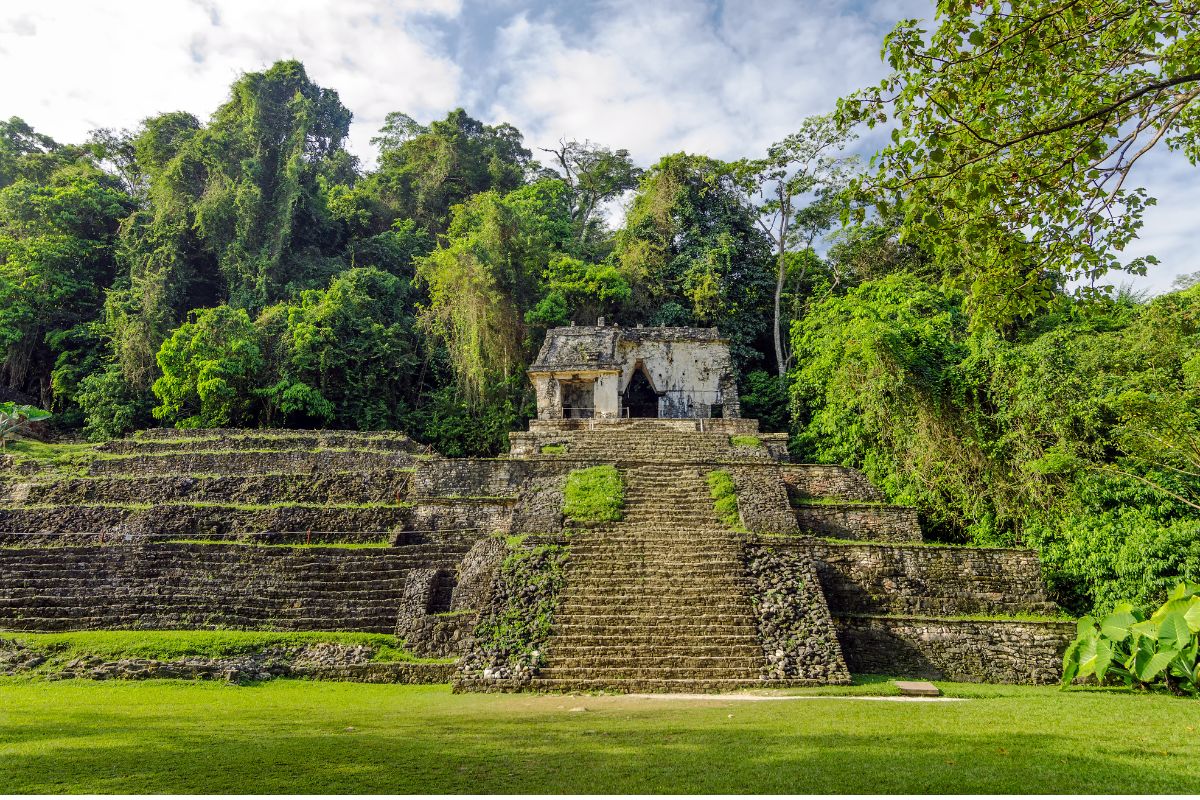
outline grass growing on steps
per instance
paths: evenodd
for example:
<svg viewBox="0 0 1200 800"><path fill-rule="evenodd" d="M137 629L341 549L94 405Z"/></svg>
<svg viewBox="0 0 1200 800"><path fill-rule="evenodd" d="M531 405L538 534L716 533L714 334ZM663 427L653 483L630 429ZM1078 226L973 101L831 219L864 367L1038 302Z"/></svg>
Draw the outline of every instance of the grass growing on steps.
<svg viewBox="0 0 1200 800"><path fill-rule="evenodd" d="M1064 692L1048 687L989 686L939 683L948 696L967 699L951 703L913 703L825 698L759 702L735 701L717 696L697 701L610 696L451 694L448 687L376 685L278 680L251 686L179 681L39 683L0 679L0 785L9 793L847 793L1053 793L1188 793L1200 786L1196 702L1163 695L1120 692Z"/></svg>
<svg viewBox="0 0 1200 800"><path fill-rule="evenodd" d="M540 450L541 454L552 455L562 455L566 453L567 449L565 444L549 444L541 446Z"/></svg>
<svg viewBox="0 0 1200 800"><path fill-rule="evenodd" d="M716 470L708 473L707 480L716 513L729 528L741 532L747 532L741 521L735 485L729 472L722 470Z"/></svg>
<svg viewBox="0 0 1200 800"><path fill-rule="evenodd" d="M594 467L570 471L565 484L563 513L567 518L582 522L614 522L623 518L624 490L622 479L617 469L609 464Z"/></svg>
<svg viewBox="0 0 1200 800"><path fill-rule="evenodd" d="M100 455L91 443L46 443L31 439L22 439L9 443L0 453L14 456L17 463L34 463L41 470L69 475L79 475L86 471L88 465Z"/></svg>
<svg viewBox="0 0 1200 800"><path fill-rule="evenodd" d="M730 437L730 445L737 447L748 447L755 448L760 447L762 443L759 437L751 435L734 435Z"/></svg>
<svg viewBox="0 0 1200 800"><path fill-rule="evenodd" d="M388 634L337 632L280 632L217 630L109 630L35 634L26 633L0 634L0 638L16 640L29 647L67 657L94 656L107 659L140 658L166 661L192 656L219 658L257 652L271 646L300 647L312 644L329 642L348 645L366 645L376 648L374 661L389 662L440 663L443 659L419 659L405 649L403 640Z"/></svg>

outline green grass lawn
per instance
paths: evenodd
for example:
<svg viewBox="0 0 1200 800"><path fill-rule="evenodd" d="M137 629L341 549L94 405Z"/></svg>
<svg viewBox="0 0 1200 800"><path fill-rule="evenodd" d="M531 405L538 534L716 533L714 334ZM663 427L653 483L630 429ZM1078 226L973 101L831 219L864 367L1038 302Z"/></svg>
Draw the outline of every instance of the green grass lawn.
<svg viewBox="0 0 1200 800"><path fill-rule="evenodd" d="M185 682L34 682L0 679L0 793L121 792L256 793L557 792L918 792L1159 793L1200 791L1200 703L1166 696L1044 688L944 685L949 695L970 698L962 703L921 704L829 698L750 703L723 699L688 701L605 696L451 695L448 688L277 681L247 687Z"/></svg>

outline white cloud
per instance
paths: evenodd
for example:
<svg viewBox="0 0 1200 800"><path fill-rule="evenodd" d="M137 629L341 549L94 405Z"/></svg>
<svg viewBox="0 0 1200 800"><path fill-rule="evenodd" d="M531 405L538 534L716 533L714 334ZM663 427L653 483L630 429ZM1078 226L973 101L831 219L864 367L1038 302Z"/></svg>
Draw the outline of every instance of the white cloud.
<svg viewBox="0 0 1200 800"><path fill-rule="evenodd" d="M95 127L134 127L142 118L166 111L187 110L204 119L227 97L229 85L243 72L257 70L285 57L301 59L315 82L337 89L356 117L350 140L356 152L369 153L368 140L389 110L404 109L423 115L439 115L453 105L460 91L458 66L439 53L436 38L422 20L454 17L460 9L459 1L384 3L367 0L263 2L259 0L126 0L108 3L60 1L0 9L0 73L6 76L0 100L0 114L21 116L38 129L64 141L79 141Z"/></svg>

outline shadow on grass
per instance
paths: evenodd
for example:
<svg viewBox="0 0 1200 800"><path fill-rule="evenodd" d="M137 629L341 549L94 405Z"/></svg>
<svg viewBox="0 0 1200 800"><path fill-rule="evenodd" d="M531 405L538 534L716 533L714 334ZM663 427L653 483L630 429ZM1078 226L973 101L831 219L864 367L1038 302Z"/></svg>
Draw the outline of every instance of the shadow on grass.
<svg viewBox="0 0 1200 800"><path fill-rule="evenodd" d="M0 791L23 792L353 793L654 792L980 793L1179 792L1200 787L1200 770L1188 753L1194 734L1175 745L1158 737L1194 716L1194 705L1126 702L1129 698L1079 697L1081 709L1051 693L940 706L839 702L678 705L640 704L621 698L453 696L445 692L392 687L305 692L223 687L196 692L184 684L165 687L159 702L141 706L78 703L37 713L0 714ZM1107 737L1077 723L1074 715L1107 712ZM1118 730L1139 719L1146 739Z"/></svg>

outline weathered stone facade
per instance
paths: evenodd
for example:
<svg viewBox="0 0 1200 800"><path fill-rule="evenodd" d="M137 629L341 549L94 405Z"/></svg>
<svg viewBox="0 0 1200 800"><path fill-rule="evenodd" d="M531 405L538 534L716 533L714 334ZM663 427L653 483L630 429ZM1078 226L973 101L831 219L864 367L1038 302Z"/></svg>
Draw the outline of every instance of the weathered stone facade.
<svg viewBox="0 0 1200 800"><path fill-rule="evenodd" d="M738 417L740 407L728 344L714 328L633 328L606 327L601 319L597 326L564 327L548 330L543 346L528 372L536 392L539 419L560 419L565 418L611 420L627 417L682 418Z"/></svg>
<svg viewBox="0 0 1200 800"><path fill-rule="evenodd" d="M796 524L801 531L819 537L884 542L918 542L922 540L920 527L915 509L897 506L822 503L797 506L794 511Z"/></svg>

